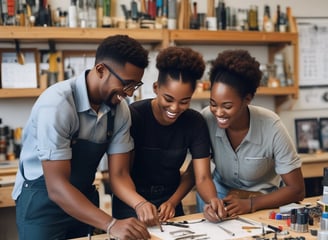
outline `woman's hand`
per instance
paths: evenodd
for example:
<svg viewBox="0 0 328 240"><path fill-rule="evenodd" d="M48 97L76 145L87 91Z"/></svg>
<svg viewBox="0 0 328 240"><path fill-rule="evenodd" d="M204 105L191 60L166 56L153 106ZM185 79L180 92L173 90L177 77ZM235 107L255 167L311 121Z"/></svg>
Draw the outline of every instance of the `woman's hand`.
<svg viewBox="0 0 328 240"><path fill-rule="evenodd" d="M159 221L158 212L156 206L151 203L148 201L143 201L136 205L135 210L137 214L139 220L146 224L148 226L152 226L159 225Z"/></svg>
<svg viewBox="0 0 328 240"><path fill-rule="evenodd" d="M234 195L227 195L223 200L226 205L226 209L227 211L229 216L233 216L237 215L244 214L252 212L252 208L251 199L241 199Z"/></svg>
<svg viewBox="0 0 328 240"><path fill-rule="evenodd" d="M175 215L175 207L171 202L167 201L163 203L162 203L159 208L158 210L159 212L159 218L160 222L163 222L168 220L169 219L174 217Z"/></svg>
<svg viewBox="0 0 328 240"><path fill-rule="evenodd" d="M205 204L204 209L204 216L208 221L213 222L218 222L222 220L223 218L227 217L227 213L225 207L224 208L224 203L221 199L217 198L212 198L208 204Z"/></svg>

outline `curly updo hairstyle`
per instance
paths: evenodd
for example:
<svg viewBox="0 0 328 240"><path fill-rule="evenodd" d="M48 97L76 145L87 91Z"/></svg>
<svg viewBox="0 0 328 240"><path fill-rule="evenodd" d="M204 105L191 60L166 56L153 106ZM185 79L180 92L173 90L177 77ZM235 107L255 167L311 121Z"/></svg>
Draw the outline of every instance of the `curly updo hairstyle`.
<svg viewBox="0 0 328 240"><path fill-rule="evenodd" d="M157 56L156 61L156 66L159 71L158 82L159 86L166 83L169 75L173 80L180 81L180 80L184 83L190 83L194 92L195 91L197 80L202 77L205 69L205 63L201 54L187 47L177 47L173 46L161 50Z"/></svg>
<svg viewBox="0 0 328 240"><path fill-rule="evenodd" d="M230 86L234 88L239 94L242 99L249 93L253 98L259 85L262 76L262 72L260 70L260 63L245 50L227 50L218 54L217 58L212 62L212 66L210 72L210 81L212 86L217 82L221 82Z"/></svg>

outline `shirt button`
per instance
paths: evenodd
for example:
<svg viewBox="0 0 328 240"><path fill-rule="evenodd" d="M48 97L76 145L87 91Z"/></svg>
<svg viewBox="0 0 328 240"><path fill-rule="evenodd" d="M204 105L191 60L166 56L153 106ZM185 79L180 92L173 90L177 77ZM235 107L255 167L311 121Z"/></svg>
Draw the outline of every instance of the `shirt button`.
<svg viewBox="0 0 328 240"><path fill-rule="evenodd" d="M28 187L28 183L25 183L25 187Z"/></svg>

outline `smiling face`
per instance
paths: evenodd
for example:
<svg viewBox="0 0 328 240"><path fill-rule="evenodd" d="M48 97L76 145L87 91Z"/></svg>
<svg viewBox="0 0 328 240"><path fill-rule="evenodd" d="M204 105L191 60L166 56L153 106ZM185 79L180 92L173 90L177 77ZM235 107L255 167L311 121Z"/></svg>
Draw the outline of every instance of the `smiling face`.
<svg viewBox="0 0 328 240"><path fill-rule="evenodd" d="M216 117L218 126L220 128L229 129L227 128L238 129L244 127L245 124L248 124L249 121L248 116L248 107L247 107L251 100L251 96L249 94L243 99L234 88L224 83L220 82L215 82L211 88L210 107L212 114Z"/></svg>
<svg viewBox="0 0 328 240"><path fill-rule="evenodd" d="M169 125L174 123L183 112L189 108L191 99L193 92L192 88L191 83L184 83L179 80L172 80L169 76L165 84L160 85L156 82L154 85L154 91L157 97L153 99L152 104L153 112L156 119L160 124L165 125Z"/></svg>
<svg viewBox="0 0 328 240"><path fill-rule="evenodd" d="M121 100L127 96L132 96L135 88L128 86L135 86L142 81L141 80L145 70L129 63L127 63L123 66L112 63L107 63L105 64L97 64L96 67L97 75L99 79L95 88L95 92L94 97L91 101L96 104L101 104L102 102L111 107L112 107L120 103ZM105 66L110 66L111 70L107 67ZM114 75L111 71L115 71ZM125 86L122 81L122 80L124 80Z"/></svg>

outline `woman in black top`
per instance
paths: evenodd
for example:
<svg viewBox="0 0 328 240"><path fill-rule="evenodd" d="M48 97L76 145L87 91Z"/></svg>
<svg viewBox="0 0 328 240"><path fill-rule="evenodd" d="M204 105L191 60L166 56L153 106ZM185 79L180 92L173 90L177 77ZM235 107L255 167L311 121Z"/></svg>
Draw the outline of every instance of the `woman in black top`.
<svg viewBox="0 0 328 240"><path fill-rule="evenodd" d="M189 108L192 96L196 88L197 80L201 78L204 72L205 66L202 56L190 48L170 47L163 50L158 54L156 67L159 71L158 81L153 84L154 93L158 96L154 98L138 101L130 105L132 121L131 135L134 139L135 146L134 151L131 155L131 162L115 161L115 159L110 162L111 187L114 194L112 209L114 217L118 218L137 217L148 225L154 225L173 217L183 215L181 201L196 183L197 188L204 201L211 203L212 208L222 217L225 212L221 200L217 198L215 188L211 178L210 167L210 143L206 124L200 113ZM180 174L180 169L186 158L188 151L191 155L192 162L184 173Z"/></svg>

